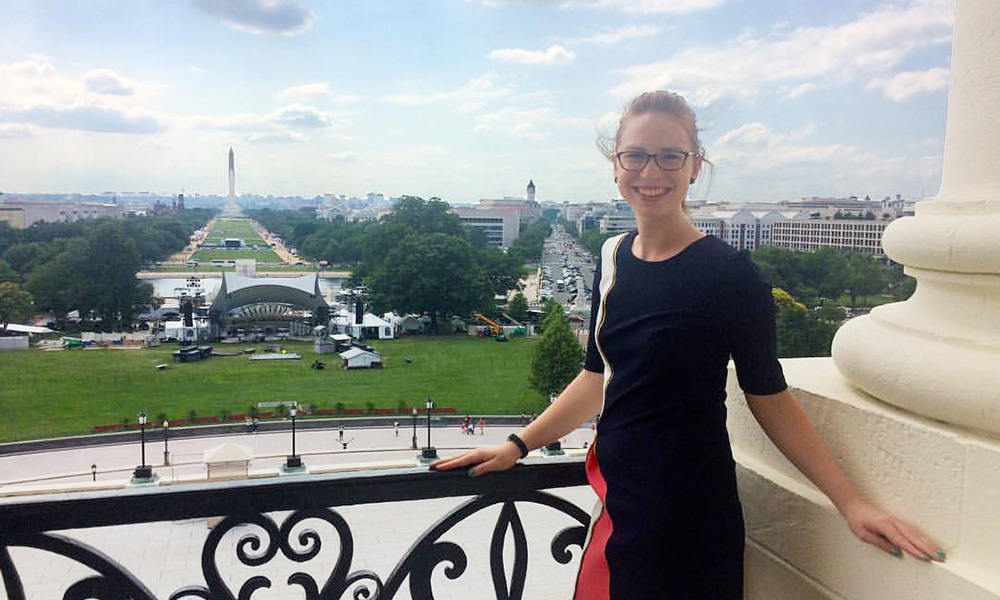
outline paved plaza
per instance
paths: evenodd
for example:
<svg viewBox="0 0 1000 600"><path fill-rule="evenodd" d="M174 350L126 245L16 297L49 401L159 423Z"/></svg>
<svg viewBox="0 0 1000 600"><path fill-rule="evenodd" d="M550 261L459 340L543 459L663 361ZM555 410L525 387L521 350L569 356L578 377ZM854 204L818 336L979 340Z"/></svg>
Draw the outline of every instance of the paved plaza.
<svg viewBox="0 0 1000 600"><path fill-rule="evenodd" d="M181 587L205 584L201 562L202 549L210 530L205 519L186 520L60 532L96 547L130 571L158 597L165 600ZM348 523L354 538L354 558L349 570L371 570L384 581L409 548L429 527L469 498L440 499L351 506L335 509ZM0 494L25 487L80 485L91 481L91 464L98 464L97 483L128 479L140 458L139 443L0 457ZM244 534L261 532L255 526L241 526L227 533L216 551L215 560L221 575L236 596L242 583L256 574L270 578L272 587L255 591L253 600L306 598L302 588L286 583L289 576L298 571L312 575L321 588L339 555L338 537L331 525L314 520L307 523L319 533L323 544L319 557L305 563L293 563L281 554L256 569L239 563L235 545ZM299 431L296 437L297 450L307 464L314 467L413 460L415 453L410 448L412 430L400 423L398 437L392 427L373 429L345 429L346 452L340 443L337 429ZM518 510L526 531L529 557L524 599L564 599L570 597L580 551L574 547L571 564L561 565L552 558L550 544L556 533L574 523L569 517L548 507L519 502ZM162 467L163 442L146 444L147 459L161 479L186 479L205 475L206 466L200 462L204 451L227 441L247 445L253 453L252 470L279 467L292 445L289 431L217 437L170 440L171 467ZM433 589L437 600L495 598L490 572L488 544L501 509L496 504L459 523L440 539L458 543L469 557L466 572L453 581L445 576L446 562L434 570ZM60 556L31 549L15 548L10 551L30 599L59 600L69 585L93 573L89 569ZM457 427L432 429L432 441L444 457L474 445L500 443L515 427L487 427L484 435L466 436ZM589 512L595 498L590 488L582 487L551 491ZM580 447L592 439L591 429L580 429L563 439L567 447ZM506 561L508 577L513 565L513 537L508 533ZM407 581L393 598L410 599ZM417 428L418 446L426 444L426 429ZM278 526L289 513L271 513ZM58 479L29 482L24 480L58 476Z"/></svg>

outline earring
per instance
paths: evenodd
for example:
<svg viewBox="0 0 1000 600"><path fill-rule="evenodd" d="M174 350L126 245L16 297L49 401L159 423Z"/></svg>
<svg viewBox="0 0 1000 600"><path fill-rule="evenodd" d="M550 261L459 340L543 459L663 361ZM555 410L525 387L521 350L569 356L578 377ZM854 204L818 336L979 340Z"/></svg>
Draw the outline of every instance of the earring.
<svg viewBox="0 0 1000 600"><path fill-rule="evenodd" d="M616 177L614 177L614 181L617 185L618 181L618 178Z"/></svg>
<svg viewBox="0 0 1000 600"><path fill-rule="evenodd" d="M695 178L691 178L689 181L690 184L695 184L696 180Z"/></svg>

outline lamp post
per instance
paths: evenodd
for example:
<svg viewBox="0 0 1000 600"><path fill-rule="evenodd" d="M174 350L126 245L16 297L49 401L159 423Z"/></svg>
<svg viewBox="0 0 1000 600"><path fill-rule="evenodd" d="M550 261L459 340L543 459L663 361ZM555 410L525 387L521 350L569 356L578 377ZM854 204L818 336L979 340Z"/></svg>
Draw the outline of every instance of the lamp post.
<svg viewBox="0 0 1000 600"><path fill-rule="evenodd" d="M163 461L164 465L170 465L168 445L169 427L169 422L165 419L162 424L163 435L164 445L164 457Z"/></svg>
<svg viewBox="0 0 1000 600"><path fill-rule="evenodd" d="M418 414L418 409L413 407L412 412L412 417L413 431L411 449L416 450L417 448L417 443L416 426Z"/></svg>
<svg viewBox="0 0 1000 600"><path fill-rule="evenodd" d="M425 404L427 411L427 445L422 449L420 457L421 461L428 462L439 459L435 448L431 444L431 434L430 430L431 420L431 414L434 404L433 400L429 395L426 399Z"/></svg>
<svg viewBox="0 0 1000 600"><path fill-rule="evenodd" d="M301 458L297 455L296 448L296 432L295 427L297 412L297 404L293 403L289 408L289 412L292 422L292 454L286 458L286 462L284 466L286 471L303 469Z"/></svg>
<svg viewBox="0 0 1000 600"><path fill-rule="evenodd" d="M141 429L141 464L135 468L133 475L133 481L147 481L152 479L152 467L146 464L145 455L145 428L147 421L147 415L146 411L142 411L137 414L137 419Z"/></svg>

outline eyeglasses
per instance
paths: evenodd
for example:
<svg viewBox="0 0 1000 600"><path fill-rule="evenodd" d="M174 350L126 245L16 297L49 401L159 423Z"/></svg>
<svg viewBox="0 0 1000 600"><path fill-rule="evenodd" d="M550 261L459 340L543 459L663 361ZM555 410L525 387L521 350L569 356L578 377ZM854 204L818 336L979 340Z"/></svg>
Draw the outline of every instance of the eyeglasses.
<svg viewBox="0 0 1000 600"><path fill-rule="evenodd" d="M621 167L627 171L634 172L640 171L645 168L651 158L653 158L656 164L660 169L668 171L675 171L681 169L686 163L689 156L696 156L696 152L682 151L672 151L656 154L652 154L642 151L625 151L616 153L615 156Z"/></svg>

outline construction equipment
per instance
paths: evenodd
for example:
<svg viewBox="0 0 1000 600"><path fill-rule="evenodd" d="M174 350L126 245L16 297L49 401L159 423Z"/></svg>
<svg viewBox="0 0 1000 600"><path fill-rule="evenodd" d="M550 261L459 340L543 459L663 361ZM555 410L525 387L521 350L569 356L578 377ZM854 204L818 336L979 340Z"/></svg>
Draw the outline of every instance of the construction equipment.
<svg viewBox="0 0 1000 600"><path fill-rule="evenodd" d="M491 332L493 336L497 336L501 334L502 330L502 326L497 323L491 319L479 313L474 313L474 320L488 325L492 328Z"/></svg>

